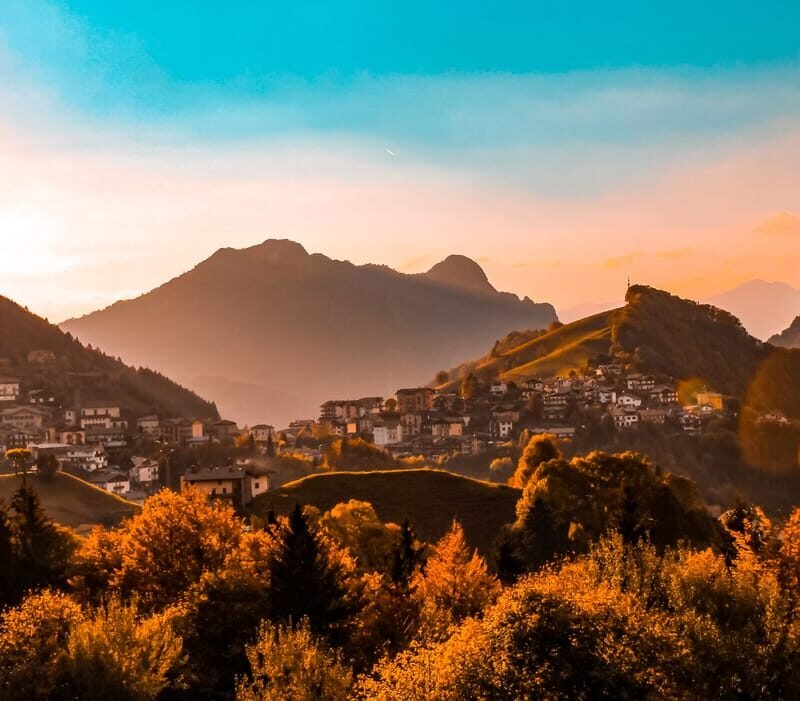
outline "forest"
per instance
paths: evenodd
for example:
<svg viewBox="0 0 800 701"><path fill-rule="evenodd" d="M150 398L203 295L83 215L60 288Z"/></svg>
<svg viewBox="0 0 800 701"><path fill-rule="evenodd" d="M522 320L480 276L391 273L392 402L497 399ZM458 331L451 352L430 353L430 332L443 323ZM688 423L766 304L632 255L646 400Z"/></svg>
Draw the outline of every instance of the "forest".
<svg viewBox="0 0 800 701"><path fill-rule="evenodd" d="M554 439L541 435L530 438L510 480L521 490L514 521L504 527L489 556L479 555L456 520L438 542L422 542L410 522L383 523L367 501L345 501L326 511L297 505L287 516L241 517L227 504L192 490L158 492L137 514L113 528L98 527L84 538L50 521L32 488L23 485L0 514L0 593L4 607L0 620L0 699L146 699L329 700L592 699L759 699L800 697L800 508L782 522L772 522L758 506L742 502L714 519L688 479L663 471L639 453L595 453L565 458Z"/></svg>

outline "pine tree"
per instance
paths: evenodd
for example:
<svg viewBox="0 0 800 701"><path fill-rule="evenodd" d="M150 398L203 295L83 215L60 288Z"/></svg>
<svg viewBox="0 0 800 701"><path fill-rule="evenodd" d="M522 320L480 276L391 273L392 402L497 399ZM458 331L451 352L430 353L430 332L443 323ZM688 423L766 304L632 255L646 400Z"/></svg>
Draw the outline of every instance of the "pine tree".
<svg viewBox="0 0 800 701"><path fill-rule="evenodd" d="M270 564L270 593L272 618L296 624L306 616L313 631L320 633L328 633L342 624L355 612L357 605L356 598L348 586L353 567L352 561L347 553L338 549L334 544L312 526L298 504L279 535L279 542Z"/></svg>
<svg viewBox="0 0 800 701"><path fill-rule="evenodd" d="M390 572L390 577L393 583L399 587L407 589L410 579L422 560L421 549L417 542L416 536L407 518L403 522L392 552L392 558Z"/></svg>
<svg viewBox="0 0 800 701"><path fill-rule="evenodd" d="M17 555L15 550L13 533L7 510L4 504L0 504L0 564L0 609L10 604L15 604L19 597L19 565Z"/></svg>
<svg viewBox="0 0 800 701"><path fill-rule="evenodd" d="M21 584L26 588L47 585L57 585L63 582L68 561L75 545L74 540L70 533L54 524L46 515L41 507L38 496L32 488L23 486L14 495L11 506L13 512L10 525L13 533L21 577Z"/></svg>

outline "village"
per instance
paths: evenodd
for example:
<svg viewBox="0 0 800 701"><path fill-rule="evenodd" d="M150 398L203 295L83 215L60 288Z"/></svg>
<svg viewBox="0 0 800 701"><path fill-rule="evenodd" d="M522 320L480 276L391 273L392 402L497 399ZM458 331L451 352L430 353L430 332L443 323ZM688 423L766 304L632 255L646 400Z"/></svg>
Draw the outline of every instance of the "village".
<svg viewBox="0 0 800 701"><path fill-rule="evenodd" d="M215 497L228 498L241 507L272 486L268 461L234 460L217 467L193 467L178 475L164 475L172 451L217 446L249 445L253 455L271 457L286 450L316 466L320 463L325 443L340 437L360 438L398 459L415 456L435 463L454 455L478 455L518 437L521 432L550 433L567 440L591 425L603 424L623 433L649 425L697 435L715 418L730 416L736 407L722 394L704 389L690 396L691 403L681 404L678 384L669 378L629 372L620 364L606 364L579 374L516 383L499 380L483 384L470 375L462 380L460 391L439 391L431 387L399 388L394 396L324 401L318 418L297 420L279 431L267 423L240 427L233 420L132 415L126 407L107 399L84 399L79 406L62 408L41 388L23 392L18 378L0 377L0 450L28 448L35 460L51 454L61 468L107 491L140 502L163 486L191 483ZM761 418L766 421L783 422L783 416L770 414Z"/></svg>

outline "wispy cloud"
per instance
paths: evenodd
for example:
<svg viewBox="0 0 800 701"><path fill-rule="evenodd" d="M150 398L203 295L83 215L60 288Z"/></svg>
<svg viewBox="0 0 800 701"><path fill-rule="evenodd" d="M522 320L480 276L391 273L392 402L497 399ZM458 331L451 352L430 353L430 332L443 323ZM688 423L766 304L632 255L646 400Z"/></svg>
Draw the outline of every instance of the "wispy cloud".
<svg viewBox="0 0 800 701"><path fill-rule="evenodd" d="M779 213L765 221L755 228L755 232L764 235L774 237L800 237L800 217L784 211Z"/></svg>

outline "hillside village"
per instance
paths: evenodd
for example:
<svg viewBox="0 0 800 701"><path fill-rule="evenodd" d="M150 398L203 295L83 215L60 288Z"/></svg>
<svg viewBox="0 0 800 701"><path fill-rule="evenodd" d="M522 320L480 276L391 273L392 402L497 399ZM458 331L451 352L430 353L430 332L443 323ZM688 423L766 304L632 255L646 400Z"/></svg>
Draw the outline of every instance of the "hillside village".
<svg viewBox="0 0 800 701"><path fill-rule="evenodd" d="M471 374L462 379L459 392L423 387L399 389L394 396L324 401L318 419L296 420L280 431L265 423L241 427L227 419L138 415L119 401L75 395L79 400L73 406L61 406L50 392L14 377L0 377L0 449L29 448L35 460L52 454L60 467L108 491L140 502L163 486L191 483L211 495L228 498L241 507L271 487L272 471L264 461L228 459L225 465L191 468L178 475L165 475L171 452L222 446L249 446L253 455L272 457L285 451L319 466L325 442L340 437L361 438L395 458L421 457L434 463L456 455L476 456L516 438L523 432L550 433L566 440L594 425L625 433L649 424L693 435L699 434L716 418L734 416L737 404L719 393L702 389L684 397L674 379L628 371L621 363L612 363L565 376L514 383L497 380L483 384ZM780 413L764 414L760 420L782 423L787 421Z"/></svg>

